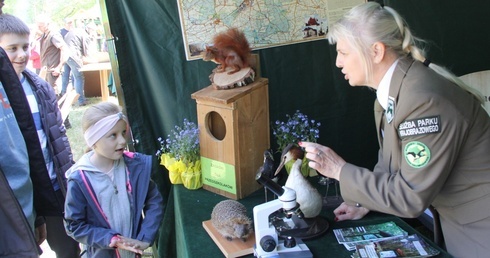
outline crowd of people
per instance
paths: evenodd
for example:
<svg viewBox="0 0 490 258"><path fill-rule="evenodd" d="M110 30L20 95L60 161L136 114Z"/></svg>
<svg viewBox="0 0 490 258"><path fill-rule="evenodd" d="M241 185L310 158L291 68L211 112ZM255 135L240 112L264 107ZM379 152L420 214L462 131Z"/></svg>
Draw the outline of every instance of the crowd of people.
<svg viewBox="0 0 490 258"><path fill-rule="evenodd" d="M64 27L58 30L49 17L41 14L36 21L36 25L33 39L31 43L31 53L32 67L37 70L44 66L46 70L46 79L54 88L57 94L61 97L66 93L70 80L75 90L79 95L78 105L82 106L86 105L86 101L84 92L85 80L84 75L81 69L91 58L95 51L93 34L95 30L93 23L84 24L79 21L75 26L73 19L69 18L65 19ZM61 88L58 84L61 75Z"/></svg>
<svg viewBox="0 0 490 258"><path fill-rule="evenodd" d="M0 186L4 193L0 198L0 218L3 223L0 235L0 257L38 257L42 252L40 245L46 240L57 257L81 257L81 243L89 257L135 257L151 245L155 239L163 214L163 200L151 178L151 156L135 153L125 152L128 123L119 106L108 102L99 103L89 108L82 119L87 145L92 149L75 164L58 103L58 97L66 92L67 81L63 81L61 92L57 87L58 76L72 73L75 89L82 97L78 105L84 105L83 88L83 75L80 71L84 59L89 53L88 46L90 40L84 29L69 28L64 36L52 24L51 20L45 16L38 17L34 30L18 17L1 12L4 2L0 0L0 100L2 104L0 110L0 132L5 149L0 155ZM93 198L89 198L81 192L91 192ZM41 77L43 67L47 67L45 76ZM70 70L61 69L66 63ZM26 67L31 61L33 70ZM120 212L122 206L128 213ZM113 187L116 191L104 191Z"/></svg>

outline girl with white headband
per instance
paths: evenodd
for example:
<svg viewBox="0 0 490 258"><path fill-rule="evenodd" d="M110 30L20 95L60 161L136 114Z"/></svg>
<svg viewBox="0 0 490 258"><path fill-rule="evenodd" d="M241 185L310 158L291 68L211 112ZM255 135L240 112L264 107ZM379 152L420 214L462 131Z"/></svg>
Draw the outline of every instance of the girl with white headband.
<svg viewBox="0 0 490 258"><path fill-rule="evenodd" d="M87 109L82 118L82 125L86 143L92 150L82 156L78 162L66 173L68 185L65 209L66 231L74 239L87 246L87 257L135 257L136 253L140 254L153 243L163 216L163 200L156 186L150 179L151 169L151 156L138 153L125 152L126 144L126 135L129 129L127 118L123 114L120 107L110 102L102 102Z"/></svg>

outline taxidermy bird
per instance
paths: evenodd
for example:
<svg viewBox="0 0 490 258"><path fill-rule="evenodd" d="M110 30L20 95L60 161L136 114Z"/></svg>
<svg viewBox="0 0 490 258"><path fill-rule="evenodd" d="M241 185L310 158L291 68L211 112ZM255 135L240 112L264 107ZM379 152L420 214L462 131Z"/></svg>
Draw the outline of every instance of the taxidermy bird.
<svg viewBox="0 0 490 258"><path fill-rule="evenodd" d="M274 159L271 150L267 149L268 150L265 150L263 155L264 157L263 164L258 170L259 173L261 173L266 176L270 179L277 183L278 179L275 175L274 170ZM268 200L268 191L266 187L264 187L265 195L265 202L269 201Z"/></svg>
<svg viewBox="0 0 490 258"><path fill-rule="evenodd" d="M322 209L323 203L322 197L316 188L312 186L305 176L301 172L301 167L305 153L300 147L294 144L288 144L282 152L281 161L275 173L276 176L284 166L287 163L291 160L294 160L288 177L286 181L285 186L296 191L296 200L304 214L305 218L313 218L319 215Z"/></svg>

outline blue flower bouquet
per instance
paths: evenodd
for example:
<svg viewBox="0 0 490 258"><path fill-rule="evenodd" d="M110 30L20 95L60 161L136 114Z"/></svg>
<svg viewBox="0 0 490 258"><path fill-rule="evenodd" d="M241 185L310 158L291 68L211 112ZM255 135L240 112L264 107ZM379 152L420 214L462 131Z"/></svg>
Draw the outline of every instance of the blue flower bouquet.
<svg viewBox="0 0 490 258"><path fill-rule="evenodd" d="M291 143L297 143L301 141L317 142L317 140L319 137L319 128L321 123L309 118L298 110L291 116L288 114L286 115L287 119L286 121L277 120L273 127L273 134L277 142L278 148L277 152L281 153L286 146ZM302 174L306 177L310 175L316 175L316 171L312 170L308 165L308 161L305 157L302 164L301 169ZM291 161L287 163L286 162L285 167L288 173L290 170L294 161Z"/></svg>
<svg viewBox="0 0 490 258"><path fill-rule="evenodd" d="M184 119L182 127L176 125L174 131L173 129L166 139L158 138L161 146L156 154L160 159L160 164L166 167L169 172L169 178L172 184L182 184L189 189L197 189L202 187L200 154L199 135L199 130L196 124L185 119Z"/></svg>

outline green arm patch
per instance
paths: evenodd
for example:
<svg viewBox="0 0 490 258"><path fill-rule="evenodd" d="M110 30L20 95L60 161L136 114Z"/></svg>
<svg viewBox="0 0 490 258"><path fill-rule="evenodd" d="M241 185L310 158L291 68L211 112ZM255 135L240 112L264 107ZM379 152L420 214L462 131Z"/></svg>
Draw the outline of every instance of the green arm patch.
<svg viewBox="0 0 490 258"><path fill-rule="evenodd" d="M423 167L429 163L431 155L430 149L423 143L418 141L413 141L408 143L407 143L404 149L404 153L405 159L410 166L414 168L419 168Z"/></svg>

